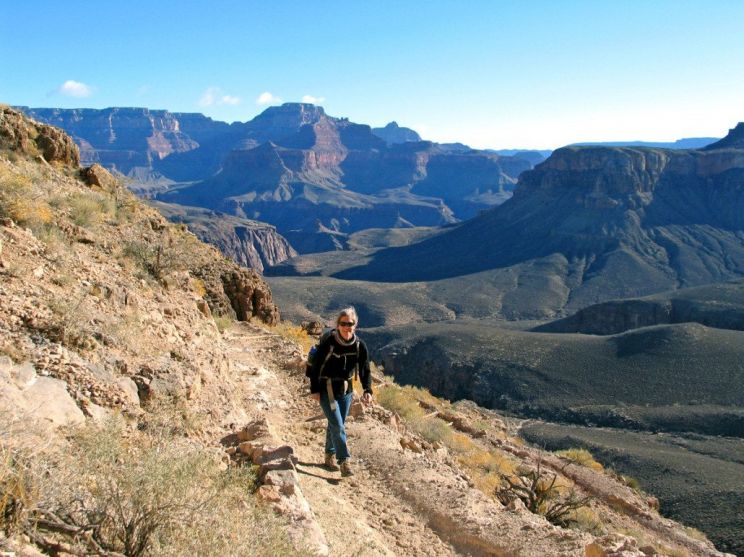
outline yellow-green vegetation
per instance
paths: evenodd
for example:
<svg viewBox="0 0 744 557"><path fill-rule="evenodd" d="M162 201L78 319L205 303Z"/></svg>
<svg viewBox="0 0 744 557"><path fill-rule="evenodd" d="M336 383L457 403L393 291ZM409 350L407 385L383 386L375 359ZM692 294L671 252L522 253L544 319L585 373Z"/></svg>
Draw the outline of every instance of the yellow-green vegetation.
<svg viewBox="0 0 744 557"><path fill-rule="evenodd" d="M235 321L231 316L227 315L217 315L213 317L216 326L221 333L231 327Z"/></svg>
<svg viewBox="0 0 744 557"><path fill-rule="evenodd" d="M556 452L557 455L568 460L596 471L600 471L604 470L603 465L595 460L592 454L587 450L583 448L569 448L571 449L560 450Z"/></svg>
<svg viewBox="0 0 744 557"><path fill-rule="evenodd" d="M46 200L42 191L35 183L37 177L32 178L11 167L0 166L0 218L10 218L21 226L25 226L35 230L39 229L50 223L53 217L53 212ZM36 170L36 175L41 171Z"/></svg>
<svg viewBox="0 0 744 557"><path fill-rule="evenodd" d="M708 539L706 535L702 532L696 528L687 526L683 526L683 529L688 536L694 539L701 541L707 541Z"/></svg>
<svg viewBox="0 0 744 557"><path fill-rule="evenodd" d="M516 463L511 456L496 450L484 447L467 435L456 431L445 422L436 417L436 412L423 408L434 408L444 410L450 409L452 405L447 401L433 396L428 390L411 386L399 386L388 377L385 386L377 391L376 396L380 404L399 415L405 424L428 441L446 447L472 479L476 487L491 497L501 483L501 475L513 473Z"/></svg>
<svg viewBox="0 0 744 557"><path fill-rule="evenodd" d="M16 532L23 523L27 520L36 500L39 495L37 486L29 469L30 461L26 456L6 445L0 441L0 530L7 535L11 535Z"/></svg>
<svg viewBox="0 0 744 557"><path fill-rule="evenodd" d="M70 431L65 446L32 455L13 450L0 435L0 524L6 532L23 532L43 550L66 548L65 553L102 555L114 552L134 557L143 556L219 555L242 556L304 555L291 548L282 520L256 506L251 494L257 484L253 468L228 466L221 460L221 451L207 450L184 436L193 426L177 404L167 403L151 407L139 427L115 416L101 425L89 424Z"/></svg>
<svg viewBox="0 0 744 557"><path fill-rule="evenodd" d="M69 210L71 220L77 225L83 227L89 227L103 221L106 217L112 217L116 212L116 206L114 200L111 196L91 191L92 192L78 193L72 195L66 200Z"/></svg>
<svg viewBox="0 0 744 557"><path fill-rule="evenodd" d="M203 298L207 293L207 289L205 284L203 280L199 278L195 277L190 277L191 285L193 292L198 296Z"/></svg>
<svg viewBox="0 0 744 557"><path fill-rule="evenodd" d="M583 531L599 536L606 534L607 530L600 516L589 506L585 506L574 510L568 515L568 521L576 528Z"/></svg>
<svg viewBox="0 0 744 557"><path fill-rule="evenodd" d="M272 332L282 337L298 344L302 347L302 350L306 353L316 341L316 338L309 336L305 330L300 326L291 323L286 321L281 321L269 329Z"/></svg>

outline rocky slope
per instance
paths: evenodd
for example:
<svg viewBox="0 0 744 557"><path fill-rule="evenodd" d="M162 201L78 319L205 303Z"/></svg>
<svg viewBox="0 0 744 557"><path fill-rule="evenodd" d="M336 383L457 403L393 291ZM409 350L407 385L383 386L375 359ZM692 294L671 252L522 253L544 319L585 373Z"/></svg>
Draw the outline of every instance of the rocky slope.
<svg viewBox="0 0 744 557"><path fill-rule="evenodd" d="M261 272L267 267L274 266L298 254L285 238L278 234L275 227L264 223L227 215L204 209L156 202L149 203L172 222L185 224L199 239L218 248L220 252L240 265Z"/></svg>
<svg viewBox="0 0 744 557"><path fill-rule="evenodd" d="M202 373L219 373L222 357L211 345L217 334L212 315L246 320L254 317L275 324L279 317L268 287L254 271L241 268L198 240L182 227L169 224L160 214L139 202L98 165L81 171L74 162L32 162L25 157L36 152L34 147L22 147L5 132L0 140L4 155L0 172L0 270L4 276L0 290L2 294L2 350L14 360L28 363L45 376L68 381L68 390L82 412L94 413L101 407L133 402L128 394L160 389L199 389ZM46 137L44 127L26 119L11 109L0 112L0 128L14 130L16 138L26 130L39 137ZM72 142L59 131L59 144L51 151L58 153ZM169 370L179 371L177 380Z"/></svg>

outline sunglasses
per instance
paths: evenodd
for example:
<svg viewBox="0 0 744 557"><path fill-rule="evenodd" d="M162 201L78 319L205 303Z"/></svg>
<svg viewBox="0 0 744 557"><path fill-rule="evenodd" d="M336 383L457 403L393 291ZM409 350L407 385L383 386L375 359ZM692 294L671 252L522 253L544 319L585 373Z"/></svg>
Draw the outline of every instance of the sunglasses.
<svg viewBox="0 0 744 557"><path fill-rule="evenodd" d="M351 327L355 325L355 322L346 321L342 321L337 324L340 326L347 327Z"/></svg>

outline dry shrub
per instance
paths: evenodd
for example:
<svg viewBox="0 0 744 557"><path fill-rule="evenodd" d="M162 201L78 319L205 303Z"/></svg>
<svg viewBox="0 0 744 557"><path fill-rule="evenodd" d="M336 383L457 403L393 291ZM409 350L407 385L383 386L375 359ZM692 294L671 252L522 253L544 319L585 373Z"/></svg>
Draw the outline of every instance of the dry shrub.
<svg viewBox="0 0 744 557"><path fill-rule="evenodd" d="M144 271L153 278L161 280L173 273L189 270L194 263L194 256L204 249L198 239L190 233L180 230L165 228L154 241L139 239L125 242L122 248L122 256L132 260Z"/></svg>
<svg viewBox="0 0 744 557"><path fill-rule="evenodd" d="M235 323L235 319L228 315L214 315L213 318L219 332L222 333L231 327Z"/></svg>
<svg viewBox="0 0 744 557"><path fill-rule="evenodd" d="M205 450L181 437L173 437L165 429L140 431L128 428L121 418L113 418L102 426L87 425L70 436L68 452L51 464L44 488L43 512L39 513L37 542L42 544L47 532L67 532L69 545L79 552L90 551L97 554L115 551L129 556L162 555L298 555L287 540L281 520L256 508L251 496L256 480L254 470L244 467L225 470L218 453Z"/></svg>
<svg viewBox="0 0 744 557"><path fill-rule="evenodd" d="M573 510L569 516L569 520L572 525L579 530L587 532L594 535L599 536L606 534L607 532L605 525L599 515L591 508L587 506Z"/></svg>
<svg viewBox="0 0 744 557"><path fill-rule="evenodd" d="M114 201L110 196L90 191L92 192L77 193L70 196L66 201L70 214L70 219L77 225L83 227L90 227L102 221L106 218L114 214L116 209Z"/></svg>
<svg viewBox="0 0 744 557"><path fill-rule="evenodd" d="M192 291L199 297L204 298L207 293L207 289L205 284L203 280L199 278L194 277L190 277L190 282Z"/></svg>
<svg viewBox="0 0 744 557"><path fill-rule="evenodd" d="M38 488L29 466L29 460L23 453L8 446L0 441L0 530L9 536L15 533L27 520L35 505L38 495Z"/></svg>
<svg viewBox="0 0 744 557"><path fill-rule="evenodd" d="M581 448L572 448L568 449L556 451L556 455L578 464L596 471L600 471L604 470L603 465L595 460L592 454L588 450Z"/></svg>
<svg viewBox="0 0 744 557"><path fill-rule="evenodd" d="M538 461L536 467L523 466L517 469L513 475L502 474L503 485L495 494L504 505L515 499L520 499L528 510L536 514L540 514L553 524L566 527L571 525L575 511L588 505L591 499L587 496L582 496L573 489L566 489L567 486L556 472L542 470L542 462Z"/></svg>
<svg viewBox="0 0 744 557"><path fill-rule="evenodd" d="M21 225L26 226L34 230L50 223L53 217L53 212L45 200L43 192L39 191L34 182L29 176L13 172L5 168L0 168L0 218L9 218Z"/></svg>
<svg viewBox="0 0 744 557"><path fill-rule="evenodd" d="M302 327L286 321L281 321L274 326L270 328L271 331L288 340L300 345L303 351L307 353L316 341L315 337L310 337Z"/></svg>
<svg viewBox="0 0 744 557"><path fill-rule="evenodd" d="M393 383L387 383L383 388L379 389L376 396L380 404L389 410L399 415L402 419L408 423L422 418L425 413L418 403L416 399L411 396L409 387L402 387Z"/></svg>
<svg viewBox="0 0 744 557"><path fill-rule="evenodd" d="M91 350L97 346L93 336L97 329L93 326L91 312L85 301L89 294L89 289L84 289L77 292L70 292L66 298L56 298L50 301L49 306L54 316L53 322L49 324L45 332L50 339L61 343L69 348L80 350Z"/></svg>
<svg viewBox="0 0 744 557"><path fill-rule="evenodd" d="M0 354L8 357L16 364L23 362L25 358L25 354L16 344L8 342L0 344Z"/></svg>
<svg viewBox="0 0 744 557"><path fill-rule="evenodd" d="M164 439L171 437L192 437L202 432L206 423L206 415L197 413L187 400L178 395L162 395L149 398L144 407L147 411L140 420L139 429L146 432L151 436Z"/></svg>

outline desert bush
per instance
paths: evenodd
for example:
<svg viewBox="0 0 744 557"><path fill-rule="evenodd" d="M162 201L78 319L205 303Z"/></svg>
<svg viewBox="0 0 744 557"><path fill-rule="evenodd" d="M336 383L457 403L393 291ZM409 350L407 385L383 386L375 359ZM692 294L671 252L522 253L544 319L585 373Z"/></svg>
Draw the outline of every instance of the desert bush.
<svg viewBox="0 0 744 557"><path fill-rule="evenodd" d="M588 450L581 448L572 448L558 451L555 454L570 461L594 470L597 471L601 471L605 468L598 462L594 459L592 454Z"/></svg>
<svg viewBox="0 0 744 557"><path fill-rule="evenodd" d="M45 253L48 258L57 261L61 260L67 252L68 241L63 232L56 226L52 223L42 223L34 228L34 236L42 242L45 246Z"/></svg>
<svg viewBox="0 0 744 557"><path fill-rule="evenodd" d="M97 554L116 552L133 557L149 555L298 555L285 537L282 521L256 508L250 495L256 484L255 471L246 467L225 469L217 453L203 449L181 437L174 437L164 430L139 430L128 428L121 418L113 418L102 426L87 425L70 435L67 456L58 455L47 483L42 509L37 516L38 534L34 540L43 546L45 532L65 533L71 546L80 554L87 551Z"/></svg>
<svg viewBox="0 0 744 557"><path fill-rule="evenodd" d="M499 499L505 505L515 499L520 499L528 510L536 514L540 514L553 524L560 526L569 526L572 522L574 512L588 504L591 498L587 496L582 496L572 489L565 493L561 493L561 487L558 474L554 472L545 472L542 468L542 464L539 460L535 468L523 466L512 475L501 475L504 483L496 494Z"/></svg>
<svg viewBox="0 0 744 557"><path fill-rule="evenodd" d="M204 298L207 293L207 289L205 284L203 280L199 278L195 277L190 277L190 282L192 290L198 297Z"/></svg>
<svg viewBox="0 0 744 557"><path fill-rule="evenodd" d="M180 232L172 232L167 229L154 241L134 240L126 242L122 249L122 255L132 260L144 271L157 280L161 280L169 274L190 269L193 264L195 255L200 251L200 243L193 235Z"/></svg>
<svg viewBox="0 0 744 557"><path fill-rule="evenodd" d="M598 536L606 534L607 530L605 525L600 517L594 510L587 506L576 509L570 513L569 520L572 526L579 530Z"/></svg>
<svg viewBox="0 0 744 557"><path fill-rule="evenodd" d="M392 383L387 383L384 388L379 389L376 396L380 404L389 410L398 414L401 418L407 422L412 422L422 418L425 414L415 398L411 396L410 389L405 388Z"/></svg>
<svg viewBox="0 0 744 557"><path fill-rule="evenodd" d="M274 326L269 328L271 331L286 339L299 344L304 352L305 354L317 340L313 337L310 337L302 327L286 321L281 321Z"/></svg>
<svg viewBox="0 0 744 557"><path fill-rule="evenodd" d="M216 315L213 317L218 330L221 333L228 329L235 323L235 319L228 315Z"/></svg>
<svg viewBox="0 0 744 557"><path fill-rule="evenodd" d="M0 169L0 218L9 218L21 225L29 227L33 230L51 222L53 214L51 209L44 199L42 193L37 191L32 180L29 176L18 174L5 169Z"/></svg>
<svg viewBox="0 0 744 557"><path fill-rule="evenodd" d="M38 495L38 488L29 467L29 462L22 452L14 449L4 443L0 439L0 530L9 536L15 533L27 520L35 505Z"/></svg>
<svg viewBox="0 0 744 557"><path fill-rule="evenodd" d="M115 213L115 209L114 200L109 196L95 192L86 192L71 195L66 201L70 214L71 220L77 225L83 227L90 227L100 222Z"/></svg>
<svg viewBox="0 0 744 557"><path fill-rule="evenodd" d="M21 363L25 358L23 351L15 344L10 342L0 343L0 354L8 357L15 363Z"/></svg>
<svg viewBox="0 0 744 557"><path fill-rule="evenodd" d="M93 335L95 331L92 325L90 312L85 302L90 291L86 289L76 292L72 292L66 298L56 298L50 301L49 306L55 316L53 320L48 326L45 332L50 339L58 342L70 348L82 350L93 349L96 345Z"/></svg>
<svg viewBox="0 0 744 557"><path fill-rule="evenodd" d="M178 395L163 395L148 399L144 406L147 411L140 420L139 429L146 432L152 437L164 439L175 437L188 437L196 435L202 431L206 422L206 416L195 412L192 406L182 397Z"/></svg>

